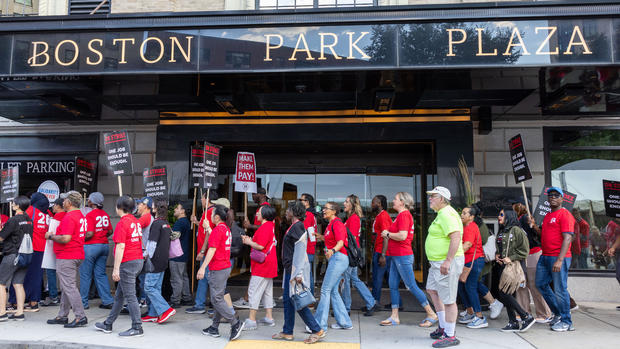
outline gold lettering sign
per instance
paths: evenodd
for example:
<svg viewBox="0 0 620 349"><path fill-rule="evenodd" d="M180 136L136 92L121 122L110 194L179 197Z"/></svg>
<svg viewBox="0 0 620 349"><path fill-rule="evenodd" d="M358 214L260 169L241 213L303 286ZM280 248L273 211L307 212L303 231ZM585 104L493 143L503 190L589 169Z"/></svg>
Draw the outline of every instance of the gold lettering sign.
<svg viewBox="0 0 620 349"><path fill-rule="evenodd" d="M308 47L304 33L300 33L298 37L296 45L291 56L288 60L291 61L297 61L296 57L295 57L298 51L306 52L307 56L306 60L314 60ZM300 42L301 43L303 43L303 49L299 49Z"/></svg>
<svg viewBox="0 0 620 349"><path fill-rule="evenodd" d="M33 53L31 57L27 61L28 64L33 67L38 66L44 66L48 64L50 57L47 52L49 48L49 44L45 42L41 41L32 42L33 48ZM41 63L37 63L37 57L44 56L45 60ZM43 47L42 51L39 51L39 46Z"/></svg>
<svg viewBox="0 0 620 349"><path fill-rule="evenodd" d="M128 62L125 60L126 46L126 42L130 42L129 41L133 44L135 43L135 39L133 38L123 38L119 39L113 39L113 45L117 45L117 42L121 42L121 59L119 60L119 64L125 64Z"/></svg>
<svg viewBox="0 0 620 349"><path fill-rule="evenodd" d="M175 57L175 47L177 47L181 54L184 58L187 63L191 62L190 61L191 53L191 41L193 38L193 36L186 36L187 42L187 50L184 50L181 45L179 41L176 37L170 37L172 49L171 47L171 57L169 61L170 62L176 62Z"/></svg>
<svg viewBox="0 0 620 349"><path fill-rule="evenodd" d="M266 57L263 61L273 61L270 57L270 50L275 49L281 48L283 44L283 40L284 40L282 36L278 34L267 34L266 36L265 34L266 42ZM271 47L270 43L271 37L275 37L279 39L279 44Z"/></svg>
<svg viewBox="0 0 620 349"><path fill-rule="evenodd" d="M91 52L95 53L98 57L97 61L93 62L90 57L87 57L86 62L89 65L97 65L101 63L103 59L103 57L102 53L94 48L93 48L92 44L96 41L101 48L103 45L103 40L101 39L93 39L88 42L88 48Z"/></svg>
<svg viewBox="0 0 620 349"><path fill-rule="evenodd" d="M456 56L453 51L453 48L455 44L461 44L465 42L467 38L467 34L465 30L461 29L447 29L449 39L448 40L448 44L449 52L446 56ZM457 41L454 41L453 36L453 32L459 32L462 36L461 40Z"/></svg>
<svg viewBox="0 0 620 349"><path fill-rule="evenodd" d="M162 40L156 37L147 37L142 43L139 50L141 59L146 63L151 64L156 63L160 60L161 60L164 54L164 44ZM144 53L146 52L145 48L149 41L150 41L152 40L156 41L159 45L159 56L154 60L149 60L145 57Z"/></svg>

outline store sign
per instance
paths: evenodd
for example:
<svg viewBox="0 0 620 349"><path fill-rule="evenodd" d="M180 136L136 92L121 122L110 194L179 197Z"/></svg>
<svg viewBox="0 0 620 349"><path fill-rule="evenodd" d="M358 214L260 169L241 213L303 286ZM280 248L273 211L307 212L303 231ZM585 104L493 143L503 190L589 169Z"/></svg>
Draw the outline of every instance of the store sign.
<svg viewBox="0 0 620 349"><path fill-rule="evenodd" d="M583 19L519 20L438 23L418 22L393 24L242 28L165 30L156 31L46 32L9 34L0 37L0 76L33 76L72 74L106 74L158 72L219 72L305 70L416 68L460 67L551 66L586 64L615 64L613 42L619 40L618 20L605 18L597 19L588 18L586 26Z"/></svg>
<svg viewBox="0 0 620 349"><path fill-rule="evenodd" d="M20 175L39 175L44 174L65 175L69 175L73 174L75 167L75 162L72 160L23 160L19 161L0 161L0 169L4 169L14 167L20 167Z"/></svg>
<svg viewBox="0 0 620 349"><path fill-rule="evenodd" d="M38 187L37 192L41 193L46 196L49 202L52 203L59 198L60 193L60 189L57 183L51 180L46 180Z"/></svg>
<svg viewBox="0 0 620 349"><path fill-rule="evenodd" d="M516 184L532 178L532 176L526 159L524 147L522 138L520 133L509 140L509 145L511 160L513 171L514 176Z"/></svg>
<svg viewBox="0 0 620 349"><path fill-rule="evenodd" d="M75 162L76 166L74 182L75 190L81 193L87 194L87 195L95 191L95 185L96 173L97 165L95 161L92 161L78 157L77 156Z"/></svg>
<svg viewBox="0 0 620 349"><path fill-rule="evenodd" d="M167 177L167 171L166 166L158 166L151 168L145 168L143 172L144 195L153 199L154 200L162 200L167 202L169 197L169 191Z"/></svg>
<svg viewBox="0 0 620 349"><path fill-rule="evenodd" d="M4 169L0 171L0 203L7 203L13 201L19 194L19 167L12 167L14 168Z"/></svg>
<svg viewBox="0 0 620 349"><path fill-rule="evenodd" d="M104 143L106 155L107 165L114 175L120 176L123 175L131 175L133 171L131 152L128 134L128 131L115 131L113 132L104 134Z"/></svg>
<svg viewBox="0 0 620 349"><path fill-rule="evenodd" d="M238 152L237 155L236 167L235 176L235 191L240 192L252 193L256 193L257 189L256 178L256 167L255 158L253 153L245 152Z"/></svg>
<svg viewBox="0 0 620 349"><path fill-rule="evenodd" d="M221 147L219 146L208 143L205 142L204 151L204 187L208 189L212 188L217 181L219 162L220 153Z"/></svg>
<svg viewBox="0 0 620 349"><path fill-rule="evenodd" d="M616 218L620 218L620 182L616 181L607 180L603 180L603 189L604 201L606 216Z"/></svg>
<svg viewBox="0 0 620 349"><path fill-rule="evenodd" d="M549 187L545 186L541 192L539 198L539 200L534 212L534 217L536 224L540 226L545 216L551 211L551 207L548 201L548 197L547 196ZM570 211L571 211L575 203L576 199L576 194L571 193L565 190L564 191L562 207Z"/></svg>

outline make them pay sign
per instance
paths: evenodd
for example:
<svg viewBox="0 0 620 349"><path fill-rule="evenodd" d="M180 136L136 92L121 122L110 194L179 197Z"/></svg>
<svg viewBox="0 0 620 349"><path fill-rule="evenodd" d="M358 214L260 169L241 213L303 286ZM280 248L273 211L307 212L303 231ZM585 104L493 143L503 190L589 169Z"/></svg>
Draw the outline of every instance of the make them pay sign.
<svg viewBox="0 0 620 349"><path fill-rule="evenodd" d="M238 161L237 166L237 173L236 180L246 182L255 182L255 169L254 154L243 153L239 155L237 161Z"/></svg>

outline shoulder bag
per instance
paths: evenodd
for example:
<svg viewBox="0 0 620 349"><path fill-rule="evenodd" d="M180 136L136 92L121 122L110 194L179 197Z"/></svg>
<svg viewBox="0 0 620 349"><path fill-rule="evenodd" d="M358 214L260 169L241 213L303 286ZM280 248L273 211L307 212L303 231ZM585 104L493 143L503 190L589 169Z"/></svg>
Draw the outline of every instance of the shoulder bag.
<svg viewBox="0 0 620 349"><path fill-rule="evenodd" d="M302 285L300 290L297 282L295 282L294 293L291 297L292 302L296 311L301 310L316 302L316 300L312 294L309 289Z"/></svg>
<svg viewBox="0 0 620 349"><path fill-rule="evenodd" d="M253 248L251 250L250 257L252 261L259 263L264 263L267 257L270 253L275 243L275 242L272 241L271 247L267 253L257 250Z"/></svg>
<svg viewBox="0 0 620 349"><path fill-rule="evenodd" d="M514 294L521 284L525 282L525 275L522 269L521 264L517 261L512 261L509 263L505 264L499 283L499 289L503 292L507 294ZM508 239L506 251L506 256L509 252L510 238L510 230L508 233Z"/></svg>
<svg viewBox="0 0 620 349"><path fill-rule="evenodd" d="M476 260L476 254L477 250L476 243L477 239L475 239L474 242L470 248L474 248L474 252L472 261L470 267L464 266L461 274L459 278L459 281L464 283L466 282L471 271L474 263Z"/></svg>

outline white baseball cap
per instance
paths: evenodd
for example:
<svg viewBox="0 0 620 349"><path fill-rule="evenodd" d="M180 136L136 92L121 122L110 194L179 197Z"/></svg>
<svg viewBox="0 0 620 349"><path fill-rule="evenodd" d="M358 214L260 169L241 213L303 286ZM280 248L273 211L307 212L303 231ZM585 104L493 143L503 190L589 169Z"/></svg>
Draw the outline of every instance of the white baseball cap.
<svg viewBox="0 0 620 349"><path fill-rule="evenodd" d="M451 200L451 195L450 191L446 188L441 186L438 186L433 189L433 190L425 192L428 194L438 194L442 196L448 200Z"/></svg>

